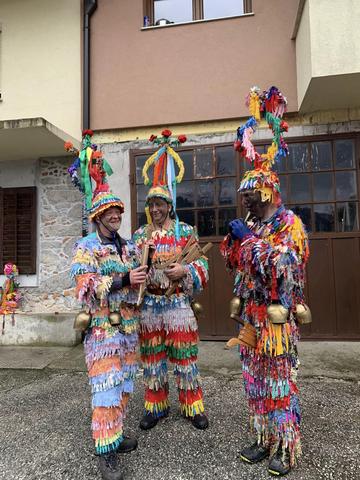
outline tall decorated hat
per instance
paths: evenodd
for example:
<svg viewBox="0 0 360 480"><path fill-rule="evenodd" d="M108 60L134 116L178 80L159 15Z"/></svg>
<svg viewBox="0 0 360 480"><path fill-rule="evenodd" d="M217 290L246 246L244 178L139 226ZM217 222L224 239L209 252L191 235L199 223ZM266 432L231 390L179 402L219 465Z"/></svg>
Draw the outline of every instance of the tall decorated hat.
<svg viewBox="0 0 360 480"><path fill-rule="evenodd" d="M65 150L75 154L75 160L68 170L70 176L73 184L79 189L84 196L85 210L87 211L89 220L91 221L110 207L117 207L124 213L124 205L120 198L113 194L110 190L107 179L113 172L109 164L98 149L97 145L90 142L93 135L93 130L84 130L82 137L82 147L81 151L76 150L71 142L65 142Z"/></svg>
<svg viewBox="0 0 360 480"><path fill-rule="evenodd" d="M278 88L273 86L268 90L261 93L259 87L253 86L248 95L246 101L251 116L246 123L237 129L237 139L234 144L234 147L254 168L245 172L240 184L239 191L243 192L251 190L260 192L262 201L269 201L277 206L281 204L280 183L278 175L272 169L273 165L282 157L288 155L288 148L283 138L283 133L288 130L288 124L281 119L286 111L287 101ZM267 122L273 133L272 143L264 154L259 154L252 142L252 137L259 122L262 118Z"/></svg>
<svg viewBox="0 0 360 480"><path fill-rule="evenodd" d="M150 199L157 197L162 199L172 205L176 216L176 186L182 181L184 173L184 164L180 157L174 149L186 141L186 135L180 135L175 139L171 138L172 132L166 129L161 132L161 138L151 134L149 141L158 149L147 160L144 165L142 173L145 185L151 186L147 195L145 210L148 223L151 223L151 219L148 206ZM153 179L151 181L148 175L148 169L153 166ZM176 176L175 165L179 169Z"/></svg>

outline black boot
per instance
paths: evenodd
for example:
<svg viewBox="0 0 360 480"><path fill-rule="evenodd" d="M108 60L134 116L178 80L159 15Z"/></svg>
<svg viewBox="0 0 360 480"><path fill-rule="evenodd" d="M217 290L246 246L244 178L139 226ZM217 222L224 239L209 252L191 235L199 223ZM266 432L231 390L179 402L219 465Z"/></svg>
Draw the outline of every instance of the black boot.
<svg viewBox="0 0 360 480"><path fill-rule="evenodd" d="M146 413L141 420L139 425L142 430L148 430L156 426L158 422L159 419L150 413Z"/></svg>
<svg viewBox="0 0 360 480"><path fill-rule="evenodd" d="M124 437L123 440L117 449L117 452L120 453L127 453L136 450L138 443L137 439L129 437Z"/></svg>
<svg viewBox="0 0 360 480"><path fill-rule="evenodd" d="M194 425L194 427L201 430L206 430L204 429L208 428L209 424L208 420L205 414L196 414L194 417L190 417L193 425Z"/></svg>
<svg viewBox="0 0 360 480"><path fill-rule="evenodd" d="M270 452L269 453L269 448L268 448L256 442L252 445L244 449L240 452L240 458L245 462L252 464L259 462L268 457Z"/></svg>
<svg viewBox="0 0 360 480"><path fill-rule="evenodd" d="M290 456L288 450L284 452L279 448L277 452L273 455L269 462L269 466L268 469L269 473L275 476L283 476L289 473L291 469L290 462Z"/></svg>
<svg viewBox="0 0 360 480"><path fill-rule="evenodd" d="M123 476L120 470L116 454L116 452L109 452L111 453L104 454L99 456L99 466L100 470L103 480L123 480Z"/></svg>

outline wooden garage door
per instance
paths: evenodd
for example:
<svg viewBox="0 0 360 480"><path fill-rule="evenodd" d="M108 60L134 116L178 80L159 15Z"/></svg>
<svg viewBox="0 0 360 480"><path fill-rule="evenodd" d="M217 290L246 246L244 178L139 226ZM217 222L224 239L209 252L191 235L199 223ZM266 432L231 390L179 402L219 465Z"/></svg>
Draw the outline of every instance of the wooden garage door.
<svg viewBox="0 0 360 480"><path fill-rule="evenodd" d="M277 166L281 183L283 202L300 216L307 227L310 239L311 256L308 268L307 298L313 314L313 323L302 330L302 337L316 339L360 339L360 263L358 138L354 135L342 136L302 138L288 140L290 155ZM236 332L236 326L229 318L229 302L232 297L232 279L226 271L218 247L227 230L228 223L232 218L244 216L240 206L240 199L236 191L246 165L234 152L231 144L201 146L182 148L178 150L185 164L185 176L177 191L177 212L181 220L196 226L202 243L212 241L215 245L209 255L210 277L209 285L199 298L205 309L205 316L200 322L200 332L203 339L224 339ZM142 166L152 151L131 151L132 185L132 229L145 222L144 205L147 188L143 186L141 175ZM258 144L258 148L261 153L267 145Z"/></svg>

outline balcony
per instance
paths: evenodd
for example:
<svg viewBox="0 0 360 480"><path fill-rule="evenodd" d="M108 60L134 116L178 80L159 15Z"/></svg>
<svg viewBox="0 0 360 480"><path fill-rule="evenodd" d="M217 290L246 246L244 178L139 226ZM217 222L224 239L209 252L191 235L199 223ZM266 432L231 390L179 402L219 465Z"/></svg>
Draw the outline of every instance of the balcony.
<svg viewBox="0 0 360 480"><path fill-rule="evenodd" d="M42 157L63 156L66 154L64 150L64 140L71 140L77 147L79 142L49 122L42 118L32 118L28 119L5 120L0 121L0 142L1 146L0 153L0 162L5 161L9 162L26 159L27 160L33 160Z"/></svg>
<svg viewBox="0 0 360 480"><path fill-rule="evenodd" d="M360 16L360 3L352 0L334 0L330 3L326 0L300 0L293 36L296 44L297 83L299 112L305 113L314 111L352 108L360 106L360 31L358 23Z"/></svg>

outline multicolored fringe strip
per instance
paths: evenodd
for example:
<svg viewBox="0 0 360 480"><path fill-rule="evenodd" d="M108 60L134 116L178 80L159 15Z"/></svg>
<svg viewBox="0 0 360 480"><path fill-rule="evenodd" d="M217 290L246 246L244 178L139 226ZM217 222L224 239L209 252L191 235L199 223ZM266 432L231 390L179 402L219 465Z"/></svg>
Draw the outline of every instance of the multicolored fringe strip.
<svg viewBox="0 0 360 480"><path fill-rule="evenodd" d="M140 323L140 348L144 371L145 395L145 412L151 413L157 417L165 416L169 409L167 359L174 364L174 373L178 389L180 408L183 415L191 417L204 411L200 374L196 365L198 349L198 331L197 322L190 306L192 295L202 289L208 281L208 265L206 257L202 257L186 266L187 274L180 282L178 290L168 297L164 294L145 294ZM179 237L176 236L174 225L168 231L153 231L152 236L156 249L148 276L148 284L153 289L164 292L170 287L170 282L163 269L155 267L168 260L183 249L194 232L192 227L180 221L179 226ZM135 233L133 239L137 246L141 249L148 236L148 226L143 226Z"/></svg>
<svg viewBox="0 0 360 480"><path fill-rule="evenodd" d="M76 244L71 269L71 273L76 282L77 297L84 308L92 313L91 322L84 341L85 357L92 394L92 429L96 452L102 454L116 450L123 440L123 421L129 396L133 391L137 367L135 350L138 342L139 311L135 305L137 301L137 291L127 287L115 292L111 292L112 276L116 274L121 276L138 266L139 252L133 243L127 242L123 247L121 258L114 245L102 245L97 233L93 233L82 239ZM112 326L109 320L109 314L114 311L120 312L120 326Z"/></svg>
<svg viewBox="0 0 360 480"><path fill-rule="evenodd" d="M248 347L241 347L240 352L245 390L249 403L251 422L251 427L258 437L258 441L270 446L273 454L279 447L290 452L290 461L293 466L301 452L300 439L300 412L296 382L298 359L296 345L299 338L299 333L295 315L296 304L304 303L305 266L309 255L308 240L301 221L293 212L280 206L272 217L266 221L251 220L246 223L253 233L241 241L233 241L229 234L223 241L220 249L227 262L227 266L236 273L235 279L234 292L242 300L241 319L255 327L257 332L257 345L255 349ZM267 306L276 301L290 310L286 324L271 324L267 314Z"/></svg>

